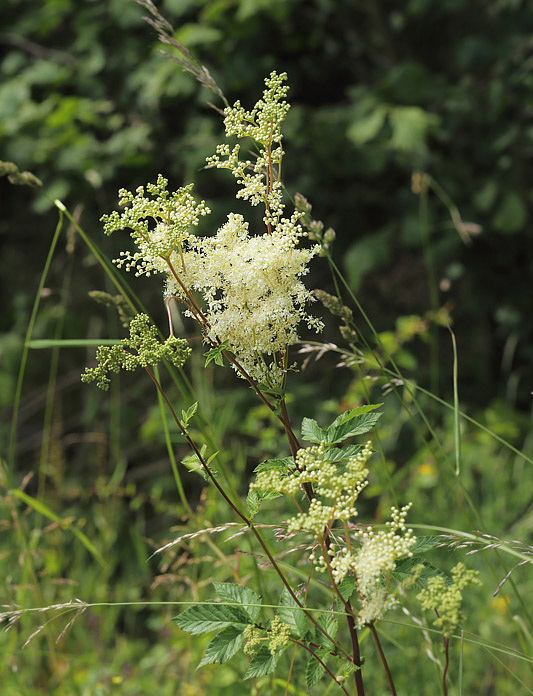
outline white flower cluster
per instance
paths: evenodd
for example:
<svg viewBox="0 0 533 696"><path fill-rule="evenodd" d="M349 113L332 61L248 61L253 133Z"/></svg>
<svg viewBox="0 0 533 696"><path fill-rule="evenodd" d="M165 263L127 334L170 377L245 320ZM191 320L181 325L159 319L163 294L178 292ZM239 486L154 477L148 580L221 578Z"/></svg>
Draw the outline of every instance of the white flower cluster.
<svg viewBox="0 0 533 696"><path fill-rule="evenodd" d="M410 503L400 509L393 507L391 511L391 519L387 524L388 529L384 531L359 531L362 544L351 565L357 581L357 587L361 602L361 606L358 619L361 626L373 622L383 615L385 611L395 604L395 600L388 592L388 582L391 571L396 567L396 562L399 558L412 556L411 548L416 540L413 530L406 528L405 520L411 505ZM383 576L386 578L386 585L382 585Z"/></svg>
<svg viewBox="0 0 533 696"><path fill-rule="evenodd" d="M308 272L307 265L315 251L306 249L296 249L292 243L290 228L285 237L280 239L281 234L250 236L247 223L241 215L229 214L227 223L220 228L215 237L190 238L184 251L172 253L171 261L185 287L200 292L205 302L204 314L209 325L205 335L213 342L225 342L238 361L255 380L270 387L281 387L286 369L280 359L288 346L298 340L297 327L302 320L310 327L320 331L321 322L307 313L304 306L314 298L300 280ZM174 277L168 276L166 294L184 297L183 288Z"/></svg>
<svg viewBox="0 0 533 696"><path fill-rule="evenodd" d="M168 273L167 260L174 249L181 249L185 243L193 237L190 228L199 224L199 218L211 213L204 201L197 203L191 194L192 185L186 186L171 194L167 190L168 180L159 174L156 184L148 184L146 188L149 195L145 196L145 188L139 185L134 194L124 189L119 190L119 205L126 206L121 215L116 211L102 217L105 233L109 234L118 229L130 228L132 237L138 248L137 252L122 251L119 258L114 261L118 267L125 266L126 270L135 270L137 276L144 274L148 276L152 273Z"/></svg>
<svg viewBox="0 0 533 696"><path fill-rule="evenodd" d="M416 539L411 528L406 530L405 517L412 504L408 504L399 510L393 506L391 513L391 520L386 523L387 531L359 530L355 533L361 540L361 545L356 553L352 553L347 550L335 554L330 562L336 582L340 582L345 576L352 569L357 579L359 594L364 597L374 596L383 575L387 576L395 567L395 563L398 558L412 555L410 549ZM402 532L403 536L397 533Z"/></svg>
<svg viewBox="0 0 533 696"><path fill-rule="evenodd" d="M240 138L251 137L261 148L255 160L239 160L240 146L235 146L231 151L228 145L218 146L215 155L207 158L207 166L230 169L241 188L236 197L250 202L253 206L263 203L265 207L265 222L271 232L280 224L294 226L302 214L296 213L290 221L282 219L283 209L280 169L283 155L281 125L291 107L285 100L289 87L283 84L287 77L286 73L277 74L273 71L265 81L266 88L263 93L263 98L257 102L252 111L246 111L237 100L233 107L228 107L224 110L226 135ZM297 225L297 237L303 234L301 228Z"/></svg>
<svg viewBox="0 0 533 696"><path fill-rule="evenodd" d="M305 312L306 304L315 300L300 280L308 273L308 262L318 251L318 246L310 249L297 248L304 231L299 223L300 211L284 218L280 172L281 160L283 155L281 125L288 111L286 75L273 72L266 80L263 97L249 113L238 102L225 110L226 135L252 138L261 149L255 162L239 160L239 146L219 145L208 165L230 169L241 187L237 195L255 205L264 204L266 233L252 236L242 215L231 214L215 236L199 238L189 229L198 224L200 217L210 212L204 202L196 203L190 193L192 186L185 187L172 194L166 191L168 181L160 175L156 184L147 184L146 191L140 186L134 194L120 190L120 204L126 206L122 213L115 212L103 217L105 233L109 234L118 229L130 228L138 250L121 252L117 265L135 270L136 274L167 273L166 297L179 296L187 307L186 314L200 322L204 339L213 347L224 345L235 357L234 369L245 378L243 371L263 388L278 390L283 387L287 370L287 347L298 340L297 327L303 320L311 330L321 331L323 322ZM194 292L199 293L204 301L198 305Z"/></svg>

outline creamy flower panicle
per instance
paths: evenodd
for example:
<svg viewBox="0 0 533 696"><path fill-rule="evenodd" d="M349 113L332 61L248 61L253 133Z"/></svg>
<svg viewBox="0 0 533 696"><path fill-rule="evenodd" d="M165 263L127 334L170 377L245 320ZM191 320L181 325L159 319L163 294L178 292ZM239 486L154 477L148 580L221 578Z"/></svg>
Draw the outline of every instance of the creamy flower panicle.
<svg viewBox="0 0 533 696"><path fill-rule="evenodd" d="M173 252L171 260L185 286L201 293L206 306L204 313L209 324L206 336L214 342L225 341L240 363L256 381L272 386L280 386L286 369L275 354L283 353L289 345L298 340L297 326L303 320L310 327L320 331L321 322L305 312L305 305L314 298L300 280L308 271L307 265L314 252L308 249L297 249L291 242L290 233L280 240L278 235L251 236L247 223L241 215L230 214L227 223L221 227L216 236L190 239L183 253ZM169 275L166 286L166 296L184 296L184 290L176 278Z"/></svg>
<svg viewBox="0 0 533 696"><path fill-rule="evenodd" d="M168 181L159 175L157 183L138 188L134 194L124 189L120 191L120 202L125 208L121 215L116 211L103 218L105 232L109 234L118 229L130 228L138 250L121 252L116 264L135 271L136 275L162 273L166 275L165 296L180 298L186 304L185 314L199 321L204 339L211 346L224 345L234 356L233 366L241 376L247 375L266 389L282 389L287 371L287 348L298 340L298 326L302 322L315 331L321 331L322 322L308 313L305 306L315 299L301 281L308 272L308 264L319 248L299 248L299 241L306 234L299 222L302 213L296 212L285 218L280 175L281 162L283 155L281 125L288 111L286 75L273 72L266 80L263 96L251 111L246 111L238 102L224 111L226 135L253 139L260 150L255 160L239 160L240 146L218 145L215 155L207 159L208 166L230 169L240 188L236 196L254 205L262 204L265 209L264 219L266 230L263 234L252 234L243 216L232 213L214 237L195 236L191 229L199 224L200 218L210 212L204 201L197 203L191 194L192 186L186 186L173 193L167 191ZM197 295L202 298L196 306Z"/></svg>

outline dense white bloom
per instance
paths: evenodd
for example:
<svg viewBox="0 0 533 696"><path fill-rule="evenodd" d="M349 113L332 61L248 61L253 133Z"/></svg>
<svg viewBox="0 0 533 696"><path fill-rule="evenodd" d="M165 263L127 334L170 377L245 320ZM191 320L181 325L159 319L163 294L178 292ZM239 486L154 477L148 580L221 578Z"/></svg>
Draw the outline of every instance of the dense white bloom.
<svg viewBox="0 0 533 696"><path fill-rule="evenodd" d="M285 370L279 360L288 346L298 340L297 327L302 320L315 329L321 329L321 323L305 311L305 305L314 299L300 280L308 271L307 265L316 250L296 248L297 238L289 222L274 235L250 236L247 223L241 215L230 214L227 221L214 237L190 238L183 246L181 253L173 252L171 261L184 285L201 293L205 302L204 314L209 324L207 336L212 342L225 341L240 363L255 380L271 386L280 386ZM166 291L168 295L184 296L183 288L173 276L168 276Z"/></svg>
<svg viewBox="0 0 533 696"><path fill-rule="evenodd" d="M241 215L230 213L226 223L212 237L197 237L191 230L209 210L204 202L196 203L189 185L171 194L167 189L168 181L159 175L157 183L138 188L134 194L125 190L120 191L120 204L126 206L122 214L115 212L103 217L105 231L109 234L118 229L130 228L137 251L122 251L116 264L140 274L163 273L167 275L166 297L177 296L185 302L187 314L200 323L204 339L212 348L222 345L234 356L230 361L239 374L250 377L262 388L278 390L284 386L287 369L287 348L298 340L298 326L302 321L319 332L323 324L306 312L306 305L315 299L302 283L311 258L318 252L318 248L298 248L301 237L305 236L299 221L302 213L296 212L285 218L280 171L283 154L281 125L288 111L286 75L273 72L266 80L264 94L251 111L246 111L238 102L224 111L226 135L252 138L260 149L255 160L239 160L240 146L219 145L214 155L208 158L208 166L230 169L240 187L237 196L254 205L264 205L264 234L251 234L247 223Z"/></svg>
<svg viewBox="0 0 533 696"><path fill-rule="evenodd" d="M395 568L397 560L402 557L412 556L411 549L416 540L412 529L406 529L405 519L411 503L398 510L395 506L391 510L391 519L387 524L388 529L384 531L359 531L362 543L352 563L352 568L356 577L361 606L358 622L361 626L376 620L382 616L385 611L393 605L394 601L388 593L388 587L381 584L384 578L388 581L391 571Z"/></svg>

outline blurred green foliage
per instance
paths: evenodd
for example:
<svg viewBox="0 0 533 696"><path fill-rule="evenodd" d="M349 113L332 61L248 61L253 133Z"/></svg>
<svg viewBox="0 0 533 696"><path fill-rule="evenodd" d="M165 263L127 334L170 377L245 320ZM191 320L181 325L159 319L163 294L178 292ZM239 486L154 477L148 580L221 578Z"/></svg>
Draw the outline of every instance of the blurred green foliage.
<svg viewBox="0 0 533 696"><path fill-rule="evenodd" d="M533 320L529 310L533 244L529 229L532 199L528 170L533 138L529 112L533 93L531 62L533 19L525 1L447 0L438 4L416 0L407 3L308 1L166 0L159 7L177 29L176 37L210 68L230 101L258 93L264 75L274 68L288 71L292 90L286 140L289 153L285 175L291 193L301 190L312 202L319 217L338 230L338 249L345 253L345 271L380 326L385 329L398 314L427 311L427 274L422 259L417 200L408 185L413 170L428 171L460 209L464 220L480 223L484 230L469 248L463 244L443 206L430 195L428 226L441 302L450 301L464 360L471 360L472 384L466 384L468 398L481 403L492 393L504 394L511 379L514 401L521 407L529 403L532 358ZM143 20L144 9L132 1L107 2L56 0L36 3L7 0L0 9L2 59L0 63L0 146L4 158L36 173L46 184L48 195L82 207L93 229L100 214L113 208L118 188L138 185L164 171L177 186L196 179L199 191L215 208L214 224L221 222L233 189L224 176L199 171L220 135L220 122L205 104L212 97L161 53L153 31ZM2 197L6 202L0 229L4 240L42 245L33 229L44 225L28 221L27 192L12 191L2 182ZM33 201L35 212L44 212L51 204L42 194ZM499 369L503 350L514 352L504 376ZM21 286L10 284L12 297Z"/></svg>
<svg viewBox="0 0 533 696"><path fill-rule="evenodd" d="M442 326L450 316L458 342L461 403L493 432L531 453L530 416L533 355L531 188L533 76L533 17L527 0L408 0L163 0L157 5L176 29L176 36L211 70L230 102L253 103L271 69L287 71L291 87L284 178L291 195L300 190L312 203L314 214L337 230L334 255L379 333L380 347L358 317L358 330L375 352L359 343L362 362L347 379L329 355L309 364L288 405L296 420L334 413L398 387L405 409L390 392L379 434L388 461L372 482L368 512L385 519L390 482L419 508L418 518L461 529L468 526L463 509L443 483L447 458L453 459L453 416L439 411L436 419L443 449L421 438L412 393L379 371L384 348L416 383L452 399L451 339ZM218 225L235 206L233 182L219 172L203 172L205 158L221 139L221 118L206 104L214 98L167 58L134 0L5 0L0 5L0 157L36 174L45 184L41 193L0 180L0 231L3 309L0 319L0 393L2 457L27 322L57 216L50 200L62 198L97 246L112 258L116 241L103 239L99 217L115 208L118 188L134 188L164 172L175 188L191 181L213 209L212 224ZM1 481L0 517L11 535L0 549L0 603L42 606L81 597L92 602L159 601L205 598L212 579L226 580L237 566L245 577L255 572L255 561L227 543L227 564L201 537L160 561L145 561L152 551L190 526L215 525L227 520L227 513L194 475L183 473L185 493L198 518L185 520L164 444L165 431L150 383L131 375L114 382L108 397L78 383L91 350L30 351L19 420L17 478ZM169 622L176 610L157 607L104 607L80 617L57 648L54 642L66 622L42 631L24 652L20 647L42 619L26 618L7 635L0 678L6 695L148 693L179 694L240 694L239 670L227 665L193 674L199 656ZM262 457L278 456L279 433L263 408L210 365L207 371L199 354L189 376L196 394L168 386L178 408L187 408L197 397L203 411L203 438L221 444L223 474L240 494L245 492L248 474ZM89 251L70 227L57 249L43 293L32 338L98 338L124 335L117 315L87 298L93 289L115 292ZM463 484L483 512L485 528L500 536L526 538L531 527L530 465L472 426L463 425ZM404 688L435 678L420 636L391 625L389 640L411 646L398 653L394 672L411 665ZM517 693L504 668L486 665L467 645L468 693ZM478 596L470 609L483 635L514 644L506 601L483 604ZM8 491L11 485L21 486L94 542L107 563L103 569L66 526L51 523ZM162 328L167 320L157 279L133 285ZM466 244L449 206L456 205L464 221L484 228ZM447 196L418 188L412 172L427 172ZM316 263L309 285L332 290L325 264ZM342 343L334 322L329 322L324 339ZM489 595L510 567L497 567ZM523 588L530 569L520 568L513 576ZM189 453L173 433L177 459Z"/></svg>

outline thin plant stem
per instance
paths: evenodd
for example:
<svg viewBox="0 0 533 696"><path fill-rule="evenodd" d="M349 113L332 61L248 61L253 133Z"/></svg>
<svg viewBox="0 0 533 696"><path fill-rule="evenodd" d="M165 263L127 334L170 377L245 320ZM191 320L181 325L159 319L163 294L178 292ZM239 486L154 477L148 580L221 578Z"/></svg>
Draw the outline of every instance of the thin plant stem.
<svg viewBox="0 0 533 696"><path fill-rule="evenodd" d="M29 349L29 342L31 338L39 307L43 288L46 281L51 263L63 224L63 211L60 209L58 222L53 236L40 280L28 325L24 342L24 346L20 364L15 393L9 443L8 458L9 476L12 477L14 473L16 444L16 435L17 431L19 410L22 392L22 386L25 372Z"/></svg>
<svg viewBox="0 0 533 696"><path fill-rule="evenodd" d="M377 630L374 623L368 625L371 633L374 640L375 645L388 681L390 691L392 696L397 696L397 694L391 672L380 642Z"/></svg>
<svg viewBox="0 0 533 696"><path fill-rule="evenodd" d="M439 310L438 288L431 245L429 229L428 190L427 183L424 181L420 194L419 203L419 224L424 254L429 290L431 310L435 313ZM430 354L430 377L431 391L438 394L439 368L438 326L433 321L431 331Z"/></svg>
<svg viewBox="0 0 533 696"><path fill-rule="evenodd" d="M442 676L442 683L443 695L447 696L448 692L446 681L448 669L449 669L449 639L443 636L443 640L445 656L445 663Z"/></svg>
<svg viewBox="0 0 533 696"><path fill-rule="evenodd" d="M234 512L250 529L258 541L274 569L280 578L292 598L310 621L348 660L352 662L352 658L327 632L314 618L311 613L307 611L294 592L288 581L278 565L262 536L251 520L239 509L226 493L206 463L200 451L192 439L182 425L174 409L163 389L150 367L146 366L145 369L169 409L178 428L189 444L209 478L226 502ZM358 692L358 696L364 696L364 692Z"/></svg>
<svg viewBox="0 0 533 696"><path fill-rule="evenodd" d="M342 684L338 682L337 678L335 676L327 666L320 658L310 647L299 641L291 638L291 642L303 648L312 655L312 657L318 661L326 672L335 682L344 693L348 696L350 696L349 692L346 689Z"/></svg>
<svg viewBox="0 0 533 696"><path fill-rule="evenodd" d="M296 654L296 645L294 645L290 666L285 689L284 696L287 696L291 677L295 658ZM304 602L306 602L313 568L313 562L311 562L310 567L308 578L305 591L304 598Z"/></svg>

